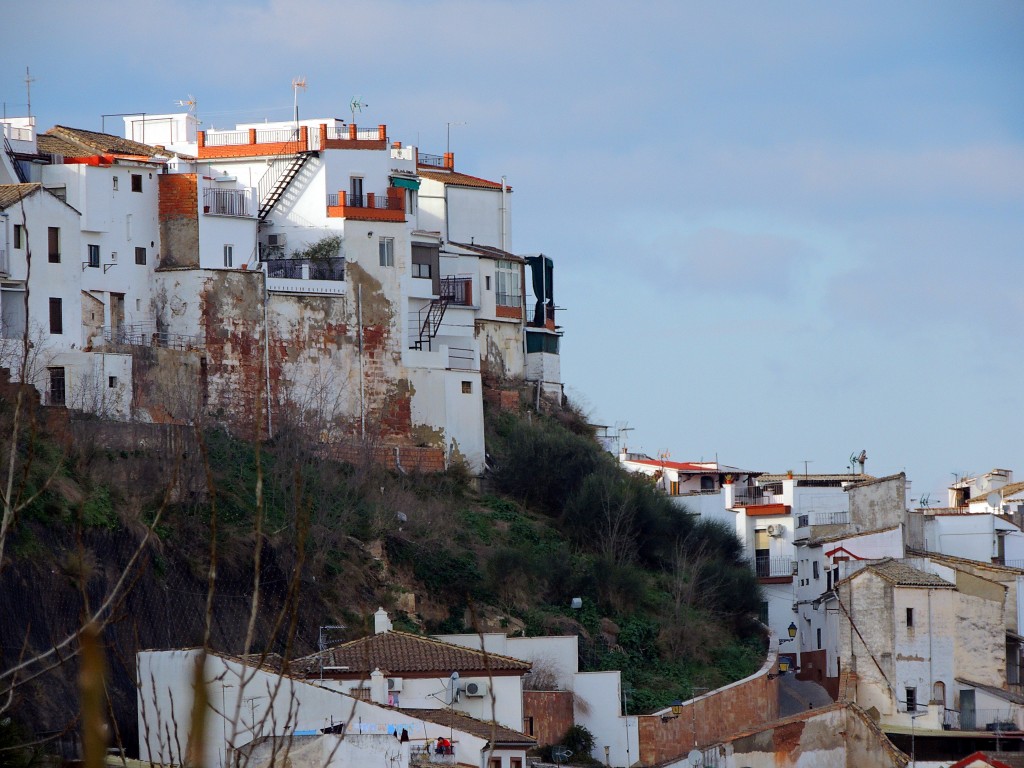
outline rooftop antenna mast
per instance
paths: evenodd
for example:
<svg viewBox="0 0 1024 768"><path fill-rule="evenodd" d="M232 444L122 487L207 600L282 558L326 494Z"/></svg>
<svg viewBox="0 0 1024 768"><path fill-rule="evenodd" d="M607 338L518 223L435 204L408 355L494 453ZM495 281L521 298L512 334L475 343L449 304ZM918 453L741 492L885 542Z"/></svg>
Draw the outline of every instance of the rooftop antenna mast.
<svg viewBox="0 0 1024 768"><path fill-rule="evenodd" d="M298 96L299 89L303 90L307 89L307 82L304 76L300 76L292 79L294 115L294 120L297 133L299 125Z"/></svg>
<svg viewBox="0 0 1024 768"><path fill-rule="evenodd" d="M32 115L31 110L31 83L36 81L30 75L30 70L28 66L26 66L25 82L26 86L27 110L28 116L30 119Z"/></svg>
<svg viewBox="0 0 1024 768"><path fill-rule="evenodd" d="M356 124L356 112L361 112L363 108L369 106L369 105L361 101L361 97L357 95L350 101L351 124Z"/></svg>

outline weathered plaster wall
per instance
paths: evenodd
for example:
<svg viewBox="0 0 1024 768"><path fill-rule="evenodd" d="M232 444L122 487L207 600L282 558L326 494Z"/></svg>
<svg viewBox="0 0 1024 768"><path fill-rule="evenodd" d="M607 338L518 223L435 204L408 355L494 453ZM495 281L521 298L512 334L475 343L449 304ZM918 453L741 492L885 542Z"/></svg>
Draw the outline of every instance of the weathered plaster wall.
<svg viewBox="0 0 1024 768"><path fill-rule="evenodd" d="M1004 634L998 630L1004 625L1004 589L1001 585L958 571L954 606L955 616L955 675L980 683L1001 688L1006 682L1006 639ZM946 691L953 690L953 680L947 680Z"/></svg>
<svg viewBox="0 0 1024 768"><path fill-rule="evenodd" d="M560 743L567 730L574 724L573 709L573 693L569 691L523 691L523 710L524 720L528 725L532 720L532 730L529 734L537 740L538 746L543 746Z"/></svg>
<svg viewBox="0 0 1024 768"><path fill-rule="evenodd" d="M892 588L889 583L872 573L864 572L854 578L840 583L838 590L839 598L845 609L841 614L839 634L840 644L840 656L845 666L851 659L858 677L856 702L864 708L875 707L883 715L892 714L894 705L888 682L894 680L895 670L893 656L893 609Z"/></svg>
<svg viewBox="0 0 1024 768"><path fill-rule="evenodd" d="M876 530L902 523L906 512L906 478L904 472L899 474L850 486L847 490L849 496L851 525L858 531Z"/></svg>
<svg viewBox="0 0 1024 768"><path fill-rule="evenodd" d="M160 267L199 267L199 234L197 178L196 174L160 174L159 179L159 225L161 249L160 260Z"/></svg>

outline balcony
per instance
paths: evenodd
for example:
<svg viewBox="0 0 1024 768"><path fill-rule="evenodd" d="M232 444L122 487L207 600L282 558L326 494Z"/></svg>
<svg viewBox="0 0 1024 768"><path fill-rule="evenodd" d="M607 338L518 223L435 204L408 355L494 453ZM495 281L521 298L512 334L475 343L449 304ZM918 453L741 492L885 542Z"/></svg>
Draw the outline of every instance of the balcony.
<svg viewBox="0 0 1024 768"><path fill-rule="evenodd" d="M310 149L373 149L382 150L387 148L387 130L386 125L380 124L374 128L359 128L355 124L329 127L325 124L321 124L318 131L314 136L314 145Z"/></svg>
<svg viewBox="0 0 1024 768"><path fill-rule="evenodd" d="M291 155L311 150L308 126L300 126L297 133L294 128L251 129L228 131L207 131L199 132L197 138L197 154L200 159L215 158L250 157L281 155Z"/></svg>
<svg viewBox="0 0 1024 768"><path fill-rule="evenodd" d="M296 293L345 294L345 257L340 257L312 258L277 258L264 260L267 271L267 286L269 291Z"/></svg>
<svg viewBox="0 0 1024 768"><path fill-rule="evenodd" d="M159 329L155 322L150 321L136 324L124 324L113 327L107 326L103 328L104 340L108 343L116 345L124 345L138 347L158 347L183 351L192 350L197 350L205 348L205 340L204 336L173 333Z"/></svg>
<svg viewBox="0 0 1024 768"><path fill-rule="evenodd" d="M245 217L253 217L249 200L249 194L247 190L205 188L203 196L204 213L214 215Z"/></svg>
<svg viewBox="0 0 1024 768"><path fill-rule="evenodd" d="M741 487L737 486L734 498L734 506L753 506L783 504L782 488L771 485L765 486L755 486Z"/></svg>
<svg viewBox="0 0 1024 768"><path fill-rule="evenodd" d="M769 583L791 582L793 577L793 563L790 557L774 557L763 555L756 555L752 563L758 580L770 580Z"/></svg>
<svg viewBox="0 0 1024 768"><path fill-rule="evenodd" d="M363 221L405 222L405 198L402 188L391 187L383 194L369 193L365 195L352 195L342 191L327 196L327 217L344 218Z"/></svg>
<svg viewBox="0 0 1024 768"><path fill-rule="evenodd" d="M842 525L849 524L850 520L850 513L847 511L841 511L837 512L832 512L816 513L811 518L811 524L816 526L829 525Z"/></svg>
<svg viewBox="0 0 1024 768"><path fill-rule="evenodd" d="M450 276L446 277L442 277L440 283L440 294L442 298L448 299L450 305L461 306L473 306L472 285L472 278L468 276Z"/></svg>

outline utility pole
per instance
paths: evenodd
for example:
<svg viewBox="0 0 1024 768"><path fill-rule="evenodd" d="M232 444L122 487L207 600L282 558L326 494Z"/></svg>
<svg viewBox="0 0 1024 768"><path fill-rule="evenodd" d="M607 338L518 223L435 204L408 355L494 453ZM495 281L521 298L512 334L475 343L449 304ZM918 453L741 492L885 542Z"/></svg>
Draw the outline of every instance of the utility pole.
<svg viewBox="0 0 1024 768"><path fill-rule="evenodd" d="M29 119L31 116L31 83L36 80L30 76L30 71L28 66L26 66L25 82L26 86L27 110Z"/></svg>

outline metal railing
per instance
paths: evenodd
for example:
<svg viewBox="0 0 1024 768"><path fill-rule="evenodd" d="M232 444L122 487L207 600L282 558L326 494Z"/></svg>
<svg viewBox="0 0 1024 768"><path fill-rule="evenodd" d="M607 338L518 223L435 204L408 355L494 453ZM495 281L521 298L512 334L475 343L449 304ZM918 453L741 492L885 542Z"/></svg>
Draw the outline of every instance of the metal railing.
<svg viewBox="0 0 1024 768"><path fill-rule="evenodd" d="M753 564L756 576L759 578L766 578L785 577L793 575L792 564L792 559L787 557L774 557L757 555L754 559Z"/></svg>
<svg viewBox="0 0 1024 768"><path fill-rule="evenodd" d="M801 514L797 516L796 528L802 528L809 526L809 514Z"/></svg>
<svg viewBox="0 0 1024 768"><path fill-rule="evenodd" d="M247 190L241 190L206 188L204 192L203 204L205 213L220 215L239 216L247 217L251 215Z"/></svg>
<svg viewBox="0 0 1024 768"><path fill-rule="evenodd" d="M440 295L448 299L452 305L467 306L472 305L472 278L467 276L448 276L441 278L440 285Z"/></svg>
<svg viewBox="0 0 1024 768"><path fill-rule="evenodd" d="M314 259L306 258L277 258L264 260L267 267L267 278L282 278L312 280L345 281L345 257L328 257Z"/></svg>
<svg viewBox="0 0 1024 768"><path fill-rule="evenodd" d="M776 494L772 493L770 488L759 486L753 486L749 487L737 488L734 498L734 506L754 506L781 503L780 497Z"/></svg>
<svg viewBox="0 0 1024 768"><path fill-rule="evenodd" d="M353 195L348 193L343 195L338 193L328 193L327 198L327 206L332 207L343 206L347 207L388 210L403 210L403 199L399 197L389 198L386 193Z"/></svg>
<svg viewBox="0 0 1024 768"><path fill-rule="evenodd" d="M832 512L816 513L813 517L813 525L829 525L848 524L850 521L850 513L847 511L841 511L837 512Z"/></svg>
<svg viewBox="0 0 1024 768"><path fill-rule="evenodd" d="M945 708L943 712L942 727L945 730L960 730L961 728L960 710Z"/></svg>
<svg viewBox="0 0 1024 768"><path fill-rule="evenodd" d="M523 296L520 294L515 294L496 292L496 304L500 306L517 308L521 308L523 305Z"/></svg>
<svg viewBox="0 0 1024 768"><path fill-rule="evenodd" d="M103 328L103 335L106 342L116 344L145 347L157 347L180 350L201 349L205 348L205 340L202 336L173 333L160 330L154 321L141 323L120 325L113 328L107 326Z"/></svg>
<svg viewBox="0 0 1024 768"><path fill-rule="evenodd" d="M9 275L10 273L9 255L7 249L0 249L0 274Z"/></svg>
<svg viewBox="0 0 1024 768"><path fill-rule="evenodd" d="M342 127L328 127L326 133L327 140L347 140L352 139L348 126ZM379 140L380 136L380 132L378 128L357 128L354 139L362 141L371 140Z"/></svg>
<svg viewBox="0 0 1024 768"><path fill-rule="evenodd" d="M467 370L476 370L476 364L475 355L472 349L468 348L453 347L449 346L449 360L448 367L452 369Z"/></svg>
<svg viewBox="0 0 1024 768"><path fill-rule="evenodd" d="M444 167L444 160L443 156L423 153L419 153L417 157L417 165L442 168Z"/></svg>
<svg viewBox="0 0 1024 768"><path fill-rule="evenodd" d="M256 143L272 143L295 142L300 140L300 134L297 128L268 129L256 129Z"/></svg>
<svg viewBox="0 0 1024 768"><path fill-rule="evenodd" d="M33 135L33 131L31 128L17 127L7 124L3 124L3 132L6 137L12 140L29 142L32 141Z"/></svg>
<svg viewBox="0 0 1024 768"><path fill-rule="evenodd" d="M206 131L205 138L205 146L221 146L249 144L249 132L246 130L238 131L224 131L220 132Z"/></svg>

